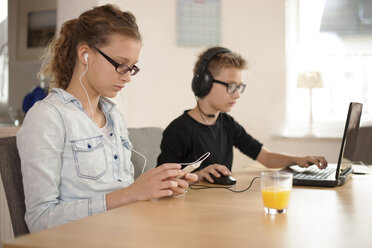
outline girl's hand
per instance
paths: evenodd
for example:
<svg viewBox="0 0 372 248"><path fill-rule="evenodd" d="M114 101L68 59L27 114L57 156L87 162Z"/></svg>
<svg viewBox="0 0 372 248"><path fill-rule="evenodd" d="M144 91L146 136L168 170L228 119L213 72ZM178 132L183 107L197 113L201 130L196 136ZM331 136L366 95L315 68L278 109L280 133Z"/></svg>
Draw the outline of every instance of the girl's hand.
<svg viewBox="0 0 372 248"><path fill-rule="evenodd" d="M137 179L133 184L128 187L131 191L135 200L146 200L173 195L172 188L178 188L180 180L174 179L178 177L182 177L186 174L181 170L181 166L178 164L164 164L158 167L150 169L140 176Z"/></svg>
<svg viewBox="0 0 372 248"><path fill-rule="evenodd" d="M175 178L171 179L178 183L178 187L172 187L173 195L175 196L185 194L187 189L188 188L190 183L194 183L198 181L198 177L196 174L192 173L187 173L181 178Z"/></svg>

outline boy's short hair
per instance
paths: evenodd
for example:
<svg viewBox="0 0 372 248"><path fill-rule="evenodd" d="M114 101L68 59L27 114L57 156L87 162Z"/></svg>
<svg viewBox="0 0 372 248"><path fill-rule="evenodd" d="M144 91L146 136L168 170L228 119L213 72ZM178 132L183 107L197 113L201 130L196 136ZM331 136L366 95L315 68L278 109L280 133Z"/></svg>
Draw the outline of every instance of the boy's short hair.
<svg viewBox="0 0 372 248"><path fill-rule="evenodd" d="M222 53L218 54L211 59L208 65L208 69L212 75L212 76L216 77L222 68L237 68L242 70L247 68L247 62L240 54L233 52L229 53ZM201 63L202 58L203 56L207 50L212 49L210 48L204 50L201 54L199 54L198 58L194 66L193 72L196 73Z"/></svg>

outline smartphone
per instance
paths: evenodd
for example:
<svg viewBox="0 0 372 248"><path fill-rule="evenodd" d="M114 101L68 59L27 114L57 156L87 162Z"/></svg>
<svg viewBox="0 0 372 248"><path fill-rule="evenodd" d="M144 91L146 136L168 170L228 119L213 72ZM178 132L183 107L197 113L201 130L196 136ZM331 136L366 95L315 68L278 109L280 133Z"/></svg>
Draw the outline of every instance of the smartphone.
<svg viewBox="0 0 372 248"><path fill-rule="evenodd" d="M197 162L197 163L190 164L186 166L186 167L182 169L185 173L190 173L195 170L200 166L201 162ZM181 178L180 176L177 178Z"/></svg>
<svg viewBox="0 0 372 248"><path fill-rule="evenodd" d="M190 164L184 168L183 169L184 172L189 173L190 173L195 170L199 167L200 167L201 162L197 162L199 163Z"/></svg>
<svg viewBox="0 0 372 248"><path fill-rule="evenodd" d="M200 167L201 163L210 155L210 152L206 152L208 153L203 154L199 159L192 163L181 163L181 165L187 165L184 169L183 167L183 171L187 172L185 173L190 173Z"/></svg>

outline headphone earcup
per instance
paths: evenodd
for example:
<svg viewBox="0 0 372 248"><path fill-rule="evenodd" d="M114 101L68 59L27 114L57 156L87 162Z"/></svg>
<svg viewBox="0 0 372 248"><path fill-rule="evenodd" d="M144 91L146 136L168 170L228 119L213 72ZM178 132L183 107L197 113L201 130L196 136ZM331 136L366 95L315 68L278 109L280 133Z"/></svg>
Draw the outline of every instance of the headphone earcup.
<svg viewBox="0 0 372 248"><path fill-rule="evenodd" d="M201 98L202 97L207 96L210 91L212 87L212 77L209 71L207 70L205 71L201 71L196 73L193 78L192 83L192 89L195 95L196 96Z"/></svg>
<svg viewBox="0 0 372 248"><path fill-rule="evenodd" d="M196 97L200 97L200 98L205 96L208 95L212 88L213 84L212 79L213 81L213 77L212 75L208 69L208 65L211 60L217 55L223 53L230 53L232 52L228 49L223 47L216 47L209 49L202 55L201 62L195 74L194 75L192 82L192 89Z"/></svg>

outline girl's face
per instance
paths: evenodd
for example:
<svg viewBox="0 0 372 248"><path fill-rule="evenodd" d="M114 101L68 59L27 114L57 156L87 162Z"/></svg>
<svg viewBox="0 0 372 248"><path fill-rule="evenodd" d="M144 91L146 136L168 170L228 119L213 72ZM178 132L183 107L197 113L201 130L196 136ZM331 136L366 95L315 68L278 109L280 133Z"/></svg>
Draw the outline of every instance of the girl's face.
<svg viewBox="0 0 372 248"><path fill-rule="evenodd" d="M228 93L226 85L215 83L213 83L212 89L208 95L204 98L208 103L212 111L229 112L235 104L240 95L238 90L231 94ZM215 79L223 82L241 84L241 69L237 68L229 67L223 67L218 74L214 76Z"/></svg>
<svg viewBox="0 0 372 248"><path fill-rule="evenodd" d="M116 71L115 66L111 63L100 53L94 48L90 48L93 50L89 54L89 68L87 74L87 80L92 89L99 95L111 98L115 97L117 93L125 87L125 84L131 82L131 73L129 72L122 74ZM138 61L141 47L141 42L133 38L123 35L117 34L113 34L108 38L108 43L96 48L114 61L119 64L123 64L132 68Z"/></svg>

